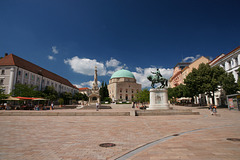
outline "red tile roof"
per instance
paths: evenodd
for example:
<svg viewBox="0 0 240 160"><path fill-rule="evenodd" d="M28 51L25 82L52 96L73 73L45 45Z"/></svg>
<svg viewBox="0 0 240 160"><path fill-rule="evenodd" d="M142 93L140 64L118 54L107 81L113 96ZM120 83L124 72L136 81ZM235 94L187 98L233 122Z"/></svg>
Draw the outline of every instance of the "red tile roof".
<svg viewBox="0 0 240 160"><path fill-rule="evenodd" d="M240 50L240 46L239 46L227 54L219 58L220 59L216 60L219 56L215 58L215 59L210 62L208 63L212 65L213 65L219 61L220 60L226 57L232 53L238 50L239 48ZM215 62L212 61L217 60ZM221 56L221 55L220 54L220 56ZM213 63L212 64L212 62L213 62Z"/></svg>
<svg viewBox="0 0 240 160"><path fill-rule="evenodd" d="M90 88L86 87L84 88L79 88L78 87L79 91L88 90Z"/></svg>
<svg viewBox="0 0 240 160"><path fill-rule="evenodd" d="M17 56L13 54L8 54L10 55L7 55L1 59L0 60L0 66L17 66L24 69L37 74L41 75L50 79L56 81L60 83L68 86L74 88L74 86L66 79L56 74L49 71L34 64Z"/></svg>

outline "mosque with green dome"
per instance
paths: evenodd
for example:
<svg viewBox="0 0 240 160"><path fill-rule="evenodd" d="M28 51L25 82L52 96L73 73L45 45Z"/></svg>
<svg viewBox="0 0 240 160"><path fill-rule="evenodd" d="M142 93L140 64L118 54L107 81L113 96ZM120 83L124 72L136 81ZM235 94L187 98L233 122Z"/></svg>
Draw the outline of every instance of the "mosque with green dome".
<svg viewBox="0 0 240 160"><path fill-rule="evenodd" d="M120 101L132 101L132 98L133 100L135 94L139 91L141 91L141 84L138 84L136 81L135 77L130 71L123 69L116 71L111 77L109 81L108 89L109 93L109 97L111 98L113 102Z"/></svg>

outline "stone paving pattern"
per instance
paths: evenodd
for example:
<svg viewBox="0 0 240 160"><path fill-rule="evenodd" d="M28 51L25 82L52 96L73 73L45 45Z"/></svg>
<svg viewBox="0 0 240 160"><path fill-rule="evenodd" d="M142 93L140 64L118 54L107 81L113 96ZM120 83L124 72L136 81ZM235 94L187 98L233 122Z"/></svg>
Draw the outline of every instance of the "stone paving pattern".
<svg viewBox="0 0 240 160"><path fill-rule="evenodd" d="M159 143L140 152L127 159L134 160L176 160L180 159L189 160L203 160L207 159L212 160L240 160L240 141L233 142L225 139L230 138L240 138L240 112L235 110L230 111L227 109L218 109L218 114L212 116L207 108L187 107L173 106L174 109L185 109L190 108L194 111L200 112L200 115L185 115L163 116L144 116L140 117L128 116L51 116L0 116L0 159L3 160L67 160L91 160L116 159L131 151L148 143L179 133L185 133L180 135ZM98 146L102 143L115 143L116 147L106 148ZM110 110L101 110L98 112L107 112ZM121 111L115 108L110 111ZM66 112L66 110L61 110L61 112ZM123 110L132 110L126 108ZM83 112L79 109L78 112ZM92 112L97 112L93 109Z"/></svg>

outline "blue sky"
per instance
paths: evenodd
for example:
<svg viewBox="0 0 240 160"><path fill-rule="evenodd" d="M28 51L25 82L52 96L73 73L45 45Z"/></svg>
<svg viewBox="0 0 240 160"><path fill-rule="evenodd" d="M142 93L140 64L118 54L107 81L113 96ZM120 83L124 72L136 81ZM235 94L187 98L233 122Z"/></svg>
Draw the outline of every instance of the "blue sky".
<svg viewBox="0 0 240 160"><path fill-rule="evenodd" d="M67 79L72 83L82 87L88 87L93 80L94 66L97 65L99 75L98 80L108 82L113 72L125 65L127 69L133 72L138 82L144 87L151 86L146 77L153 70L157 67L159 68L164 77L168 78L172 75L173 67L184 59L193 60L200 56L207 56L214 58L222 53L228 53L240 45L240 14L239 10L240 0L130 0L0 0L0 53L3 57L5 53L12 53L57 74Z"/></svg>

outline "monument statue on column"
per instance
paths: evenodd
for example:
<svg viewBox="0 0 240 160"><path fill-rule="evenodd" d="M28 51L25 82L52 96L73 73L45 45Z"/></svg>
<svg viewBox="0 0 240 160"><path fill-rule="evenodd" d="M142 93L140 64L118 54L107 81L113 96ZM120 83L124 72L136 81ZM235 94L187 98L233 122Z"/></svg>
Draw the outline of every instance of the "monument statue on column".
<svg viewBox="0 0 240 160"><path fill-rule="evenodd" d="M95 66L95 68L94 79L93 84L90 95L89 96L89 103L97 103L95 102L100 103L100 97L98 84L97 75L97 66Z"/></svg>
<svg viewBox="0 0 240 160"><path fill-rule="evenodd" d="M152 82L151 85L152 88L150 90L150 104L148 110L165 109L169 109L168 98L168 92L167 88L168 84L168 80L162 76L158 68L156 72L150 72L155 75L152 75L148 76L147 79ZM160 87L159 85L156 89L155 87L155 84L158 84L156 83L160 83Z"/></svg>

